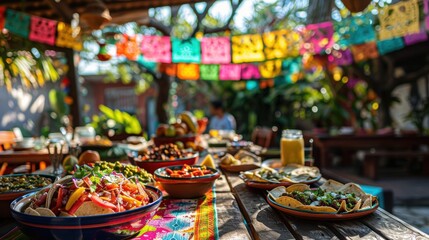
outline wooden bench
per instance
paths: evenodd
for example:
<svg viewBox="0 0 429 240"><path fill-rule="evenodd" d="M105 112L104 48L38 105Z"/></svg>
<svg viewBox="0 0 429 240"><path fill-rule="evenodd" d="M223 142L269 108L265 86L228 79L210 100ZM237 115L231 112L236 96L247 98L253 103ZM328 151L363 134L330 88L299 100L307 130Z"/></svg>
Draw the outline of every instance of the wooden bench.
<svg viewBox="0 0 429 240"><path fill-rule="evenodd" d="M424 175L429 175L429 152L415 151L393 151L395 150L389 151L384 150L380 151L364 151L364 160L363 164L364 172L364 176L365 176L374 180L378 178L379 166L378 164L381 159L386 158L400 158L408 161L410 159L421 159L423 162L423 167L422 171Z"/></svg>

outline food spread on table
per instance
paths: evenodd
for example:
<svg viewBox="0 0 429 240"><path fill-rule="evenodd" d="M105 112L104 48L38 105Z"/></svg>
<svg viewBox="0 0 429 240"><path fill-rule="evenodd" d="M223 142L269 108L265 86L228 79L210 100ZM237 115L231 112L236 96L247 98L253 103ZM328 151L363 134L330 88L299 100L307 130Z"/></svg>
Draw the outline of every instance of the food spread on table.
<svg viewBox="0 0 429 240"><path fill-rule="evenodd" d="M255 155L249 152L244 150L240 150L239 152L234 155L234 156L230 154L226 154L225 156L221 158L221 166L225 166L238 165L252 164L258 162L259 158Z"/></svg>
<svg viewBox="0 0 429 240"><path fill-rule="evenodd" d="M284 182L297 183L302 183L316 181L321 178L321 174L318 168L316 167L305 166L296 164L290 164L284 167L276 169L265 167L260 168L250 171L242 172L241 177L246 181L250 181L264 183L280 183Z"/></svg>
<svg viewBox="0 0 429 240"><path fill-rule="evenodd" d="M30 190L40 188L47 186L52 183L52 179L38 175L31 175L27 174L29 175L18 175L4 176L0 176L0 193L13 192L18 192Z"/></svg>
<svg viewBox="0 0 429 240"><path fill-rule="evenodd" d="M153 146L146 149L140 152L139 153L139 157L138 155L137 160L146 161L168 161L173 160L180 159L193 156L194 154L193 152L185 150L186 149L181 149L175 144L166 144L164 145L160 145L159 147Z"/></svg>
<svg viewBox="0 0 429 240"><path fill-rule="evenodd" d="M86 216L121 212L147 205L151 200L145 190L144 184L138 181L132 181L123 175L114 172L110 174L102 174L102 172L93 171L92 173L81 178L69 175L53 183L52 188L46 188L40 191L32 198L29 206L25 209L25 213L38 216Z"/></svg>
<svg viewBox="0 0 429 240"><path fill-rule="evenodd" d="M165 168L165 172L169 177L178 178L188 178L204 176L213 174L214 172L209 169L206 168L206 166L196 167L185 164L181 169L177 170L173 170L169 168Z"/></svg>
<svg viewBox="0 0 429 240"><path fill-rule="evenodd" d="M269 191L269 196L273 198L277 203L283 206L299 210L305 210L314 212L333 213L349 213L371 208L377 200L377 198L369 194L367 194L361 189L359 185L352 183L342 184L333 180L329 180L317 188L312 190L307 184L295 184L288 187L281 186Z"/></svg>

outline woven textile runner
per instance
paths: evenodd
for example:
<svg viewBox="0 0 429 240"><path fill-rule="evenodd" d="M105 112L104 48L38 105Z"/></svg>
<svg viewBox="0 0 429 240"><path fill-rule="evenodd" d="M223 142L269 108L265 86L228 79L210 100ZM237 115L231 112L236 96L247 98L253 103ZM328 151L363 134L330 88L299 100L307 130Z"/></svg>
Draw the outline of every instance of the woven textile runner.
<svg viewBox="0 0 429 240"><path fill-rule="evenodd" d="M216 208L216 199L214 190L207 193L205 198L195 199L164 199L155 215L142 230L136 240L148 240L152 239L159 240L168 240L173 239L177 240L200 239L218 239L217 215Z"/></svg>

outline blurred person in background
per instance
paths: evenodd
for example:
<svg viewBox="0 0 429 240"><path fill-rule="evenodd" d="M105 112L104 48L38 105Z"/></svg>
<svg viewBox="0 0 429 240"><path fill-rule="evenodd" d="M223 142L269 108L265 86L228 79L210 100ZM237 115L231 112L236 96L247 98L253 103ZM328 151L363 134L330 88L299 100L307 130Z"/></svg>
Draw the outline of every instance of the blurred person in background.
<svg viewBox="0 0 429 240"><path fill-rule="evenodd" d="M211 101L210 112L212 116L210 120L209 127L210 130L236 130L236 121L234 117L230 114L226 112L225 111L222 101L218 100L213 100L215 101Z"/></svg>

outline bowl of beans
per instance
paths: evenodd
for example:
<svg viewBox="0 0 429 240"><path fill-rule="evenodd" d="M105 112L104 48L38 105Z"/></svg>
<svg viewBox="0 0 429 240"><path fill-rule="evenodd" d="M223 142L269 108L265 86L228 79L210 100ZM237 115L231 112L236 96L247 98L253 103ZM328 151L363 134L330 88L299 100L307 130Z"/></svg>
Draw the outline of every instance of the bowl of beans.
<svg viewBox="0 0 429 240"><path fill-rule="evenodd" d="M184 149L180 149L177 145L173 144L164 144L166 145L154 146L150 147L140 152L132 152L129 156L129 160L132 164L144 169L150 173L154 173L155 170L159 168L177 165L187 164L192 165L197 162L199 157L199 153L191 151Z"/></svg>
<svg viewBox="0 0 429 240"><path fill-rule="evenodd" d="M160 183L162 188L167 192L170 197L175 198L198 198L204 196L212 187L216 179L220 177L220 172L216 169L204 166L198 165L186 165L180 165L158 168L154 173L154 177L156 181Z"/></svg>

